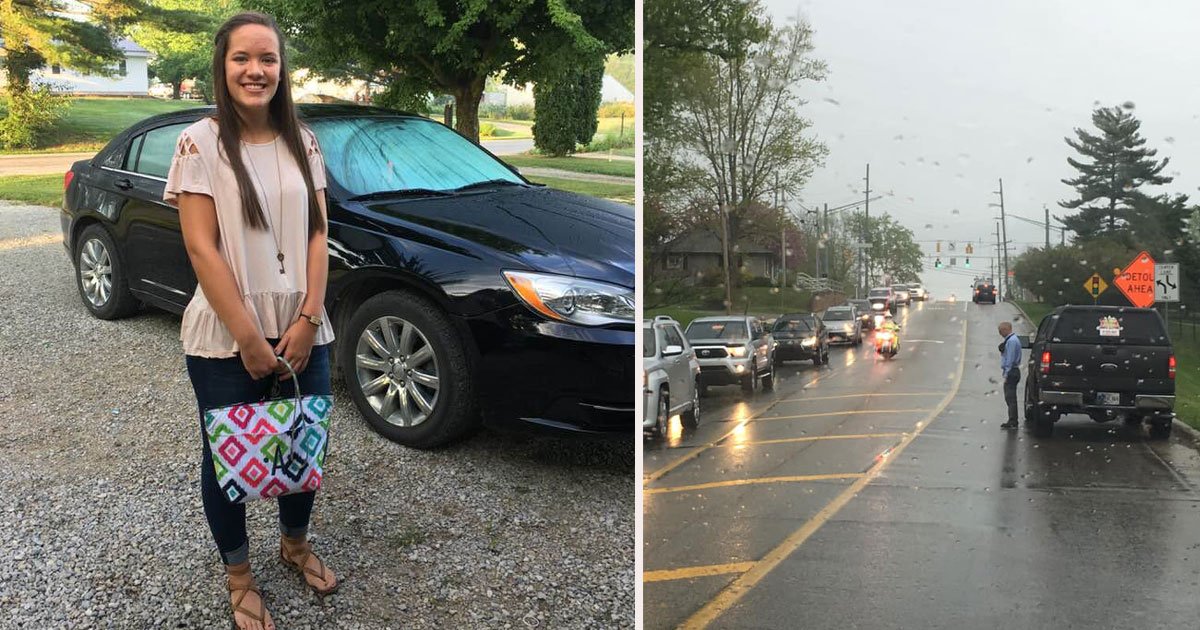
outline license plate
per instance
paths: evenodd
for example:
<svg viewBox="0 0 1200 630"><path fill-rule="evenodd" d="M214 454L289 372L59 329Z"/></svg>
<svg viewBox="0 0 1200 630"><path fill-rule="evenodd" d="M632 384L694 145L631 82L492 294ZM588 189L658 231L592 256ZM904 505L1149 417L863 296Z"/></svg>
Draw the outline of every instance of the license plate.
<svg viewBox="0 0 1200 630"><path fill-rule="evenodd" d="M1098 392L1097 395L1098 403L1102 405L1107 405L1114 406L1120 404L1120 394L1111 392Z"/></svg>

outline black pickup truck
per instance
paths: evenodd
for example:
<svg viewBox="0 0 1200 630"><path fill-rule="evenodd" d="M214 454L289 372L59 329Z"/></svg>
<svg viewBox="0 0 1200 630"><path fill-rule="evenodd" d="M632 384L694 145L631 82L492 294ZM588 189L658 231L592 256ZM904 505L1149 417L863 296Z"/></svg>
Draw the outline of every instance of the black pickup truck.
<svg viewBox="0 0 1200 630"><path fill-rule="evenodd" d="M1033 339L1022 338L1022 345L1030 350L1027 364L1025 398L1025 419L1039 436L1050 437L1055 422L1066 413L1086 414L1099 423L1121 418L1131 426L1149 422L1151 438L1165 439L1170 435L1174 407L1176 362L1171 342L1160 315L1153 309L1110 306L1061 306L1042 320Z"/></svg>

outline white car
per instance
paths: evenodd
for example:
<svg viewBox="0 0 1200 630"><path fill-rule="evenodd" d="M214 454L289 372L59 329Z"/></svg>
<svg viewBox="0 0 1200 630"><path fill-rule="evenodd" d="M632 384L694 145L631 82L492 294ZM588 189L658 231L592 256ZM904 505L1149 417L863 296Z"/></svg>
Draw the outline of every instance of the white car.
<svg viewBox="0 0 1200 630"><path fill-rule="evenodd" d="M773 390L774 380L775 350L777 345L772 336L754 316L704 316L690 322L685 332L685 336L695 349L701 370L701 395L705 393L707 386L740 384L744 393L753 394L757 389Z"/></svg>
<svg viewBox="0 0 1200 630"><path fill-rule="evenodd" d="M698 426L700 417L700 366L693 350L676 321L666 316L658 316L654 320L643 320L643 385L644 407L643 430L659 437L666 435L671 416L678 413L685 427L692 428Z"/></svg>
<svg viewBox="0 0 1200 630"><path fill-rule="evenodd" d="M926 301L928 297L928 293L922 284L911 284L909 287L910 294L913 300Z"/></svg>

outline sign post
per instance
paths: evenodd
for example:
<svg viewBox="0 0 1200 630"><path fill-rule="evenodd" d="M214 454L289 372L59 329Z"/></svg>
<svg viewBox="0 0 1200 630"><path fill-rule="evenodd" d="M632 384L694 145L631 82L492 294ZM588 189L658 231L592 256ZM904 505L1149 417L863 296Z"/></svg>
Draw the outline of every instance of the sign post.
<svg viewBox="0 0 1200 630"><path fill-rule="evenodd" d="M1114 280L1113 284L1125 295L1133 306L1141 308L1147 308L1154 305L1156 292L1155 285L1155 261L1147 252L1143 251L1138 254Z"/></svg>

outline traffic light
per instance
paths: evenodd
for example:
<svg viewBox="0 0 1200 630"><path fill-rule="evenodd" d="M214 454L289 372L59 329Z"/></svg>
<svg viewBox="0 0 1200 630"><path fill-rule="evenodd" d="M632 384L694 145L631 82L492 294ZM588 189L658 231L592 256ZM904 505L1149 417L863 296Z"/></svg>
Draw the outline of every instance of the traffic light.
<svg viewBox="0 0 1200 630"><path fill-rule="evenodd" d="M970 261L969 257L967 258L965 258L965 264L964 262L965 267L969 268L970 266Z"/></svg>

